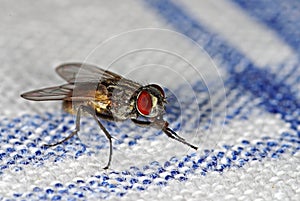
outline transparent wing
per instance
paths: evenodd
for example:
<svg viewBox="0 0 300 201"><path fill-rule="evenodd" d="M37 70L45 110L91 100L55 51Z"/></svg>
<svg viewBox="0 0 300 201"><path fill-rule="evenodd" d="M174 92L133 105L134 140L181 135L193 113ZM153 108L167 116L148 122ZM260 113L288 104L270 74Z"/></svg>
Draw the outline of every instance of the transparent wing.
<svg viewBox="0 0 300 201"><path fill-rule="evenodd" d="M82 63L67 63L61 65L56 68L56 72L65 80L70 83L81 82L98 82L102 80L112 79L117 81L123 78L119 75L114 73L100 68L94 65Z"/></svg>
<svg viewBox="0 0 300 201"><path fill-rule="evenodd" d="M68 99L72 95L72 91L74 87L74 85L68 84L64 85L58 86L53 87L45 88L31 91L21 94L21 98L22 97L29 100L39 101L58 100L64 100Z"/></svg>
<svg viewBox="0 0 300 201"><path fill-rule="evenodd" d="M27 92L20 95L22 97L29 100L40 101L62 100L73 101L82 101L95 100L99 102L107 103L109 100L108 96L108 92L105 86L100 84L95 85L94 83L81 83L71 84L69 83L64 85L45 88Z"/></svg>
<svg viewBox="0 0 300 201"><path fill-rule="evenodd" d="M68 64L63 64L57 67L56 71L62 78L68 82L68 84L52 87L40 89L28 92L21 95L25 99L38 101L57 100L66 100L79 101L90 100L94 99L98 101L106 101L108 98L108 90L125 90L134 91L140 87L140 84L130 80L126 79L119 75L109 71L104 70L93 65L80 63L66 63Z"/></svg>

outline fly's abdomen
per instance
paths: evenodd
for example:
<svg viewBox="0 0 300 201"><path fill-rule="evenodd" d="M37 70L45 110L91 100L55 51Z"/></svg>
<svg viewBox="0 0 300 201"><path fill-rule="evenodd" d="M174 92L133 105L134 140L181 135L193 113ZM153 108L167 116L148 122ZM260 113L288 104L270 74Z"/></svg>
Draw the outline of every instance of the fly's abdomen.
<svg viewBox="0 0 300 201"><path fill-rule="evenodd" d="M62 104L62 107L64 111L70 114L76 115L77 113L77 109L80 107L78 106L85 105L87 106L89 104L85 101L72 101L64 100Z"/></svg>

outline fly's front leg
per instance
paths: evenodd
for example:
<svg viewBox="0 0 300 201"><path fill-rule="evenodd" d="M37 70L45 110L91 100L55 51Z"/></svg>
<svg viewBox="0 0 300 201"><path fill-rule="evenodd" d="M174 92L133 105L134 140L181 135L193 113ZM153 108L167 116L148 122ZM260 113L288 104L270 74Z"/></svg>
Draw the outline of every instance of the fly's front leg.
<svg viewBox="0 0 300 201"><path fill-rule="evenodd" d="M110 146L109 159L107 164L104 168L104 169L108 169L110 165L112 157L112 137L99 120L96 115L94 109L84 105L80 105L78 109L76 119L76 126L74 131L67 137L65 139L54 144L47 144L43 146L50 147L55 146L60 144L63 143L71 138L75 135L80 131L80 122L81 112L84 111L90 114L95 120L106 136L109 141Z"/></svg>

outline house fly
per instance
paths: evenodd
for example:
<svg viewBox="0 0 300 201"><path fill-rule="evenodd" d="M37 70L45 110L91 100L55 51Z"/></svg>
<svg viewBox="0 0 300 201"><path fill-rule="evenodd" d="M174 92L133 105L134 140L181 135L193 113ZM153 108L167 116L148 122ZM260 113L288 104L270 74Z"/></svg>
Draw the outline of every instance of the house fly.
<svg viewBox="0 0 300 201"><path fill-rule="evenodd" d="M104 133L108 140L110 145L108 162L104 169L108 169L110 165L112 156L112 137L103 125L100 120L115 121L124 121L129 119L135 124L139 126L152 127L162 130L167 136L184 144L196 150L199 148L189 143L185 139L178 135L169 127L169 123L162 118L165 112L166 97L163 89L158 84L151 84L143 86L141 84L125 78L117 74L100 68L94 65L81 63L68 63L58 66L56 69L57 74L64 79L67 83L63 85L40 89L24 93L20 96L26 99L36 101L40 101L63 100L63 108L67 113L76 114L76 124L75 129L71 134L61 141L54 144L49 144L44 146L50 147L58 145L70 139L80 131L80 118L83 112L91 115L97 123Z"/></svg>

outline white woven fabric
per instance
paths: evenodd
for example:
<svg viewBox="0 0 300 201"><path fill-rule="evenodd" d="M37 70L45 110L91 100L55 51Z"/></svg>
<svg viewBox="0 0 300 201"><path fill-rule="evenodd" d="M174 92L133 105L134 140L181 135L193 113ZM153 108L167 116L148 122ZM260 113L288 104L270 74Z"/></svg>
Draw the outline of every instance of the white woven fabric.
<svg viewBox="0 0 300 201"><path fill-rule="evenodd" d="M116 1L54 1L0 2L0 41L1 75L0 148L0 200L97 200L101 199L122 200L300 200L300 148L299 53L300 45L297 41L300 15L298 2L289 1L289 5L278 3L275 7L273 1L249 3L241 0L225 1L130 1L123 3ZM61 112L61 102L31 102L20 98L21 93L30 90L64 83L54 71L56 65L72 61L93 63L144 84L157 83L166 88L168 100L165 117L173 128L190 143L200 146L197 152L169 138L158 130L138 127L131 122L111 123L103 121L104 125L114 137L112 163L109 170L102 170L108 159L108 143L95 121L88 117L83 117L81 133L61 146L45 149L40 147L45 143L52 143L64 138L74 129L74 116ZM90 136L97 136L97 148L85 146L91 142Z"/></svg>

